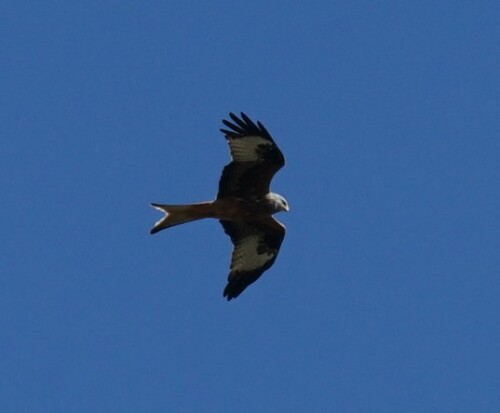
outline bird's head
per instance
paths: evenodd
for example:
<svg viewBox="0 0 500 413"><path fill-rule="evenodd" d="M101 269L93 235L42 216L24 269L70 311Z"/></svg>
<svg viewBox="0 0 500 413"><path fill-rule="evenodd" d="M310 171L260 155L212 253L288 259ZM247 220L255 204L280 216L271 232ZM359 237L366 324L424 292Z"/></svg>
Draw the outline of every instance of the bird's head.
<svg viewBox="0 0 500 413"><path fill-rule="evenodd" d="M269 197L271 200L273 204L274 210L275 212L279 212L283 211L288 212L289 210L289 206L287 200L282 196L278 194L270 192Z"/></svg>

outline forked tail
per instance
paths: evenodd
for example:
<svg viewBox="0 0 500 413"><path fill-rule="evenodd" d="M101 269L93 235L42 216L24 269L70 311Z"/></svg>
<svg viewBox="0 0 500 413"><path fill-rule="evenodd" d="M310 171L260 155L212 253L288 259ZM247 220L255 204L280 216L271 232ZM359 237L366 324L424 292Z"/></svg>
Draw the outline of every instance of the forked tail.
<svg viewBox="0 0 500 413"><path fill-rule="evenodd" d="M156 222L150 233L154 234L164 229L185 223L196 220L212 217L214 216L212 205L212 202L204 202L204 203L185 205L168 205L152 203L151 206L156 209L163 212L166 215Z"/></svg>

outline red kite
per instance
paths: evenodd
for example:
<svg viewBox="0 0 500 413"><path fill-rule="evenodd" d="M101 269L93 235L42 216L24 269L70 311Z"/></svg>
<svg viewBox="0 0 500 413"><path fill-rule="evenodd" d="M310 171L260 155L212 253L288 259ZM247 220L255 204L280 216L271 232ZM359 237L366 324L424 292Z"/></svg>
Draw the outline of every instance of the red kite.
<svg viewBox="0 0 500 413"><path fill-rule="evenodd" d="M173 226L204 218L212 218L219 219L225 231L229 236L234 246L227 285L224 290L223 295L228 301L239 296L243 291L273 265L285 235L285 226L271 216L277 212L289 210L287 201L281 196L270 191L270 183L275 173L285 165L284 156L264 126L259 122L255 123L242 112L241 119L230 113L233 123L224 119L223 124L230 129L220 129L228 140L232 161L224 167L219 183L218 195L214 201L188 205L178 205L150 204L166 214L151 229L152 234Z"/></svg>

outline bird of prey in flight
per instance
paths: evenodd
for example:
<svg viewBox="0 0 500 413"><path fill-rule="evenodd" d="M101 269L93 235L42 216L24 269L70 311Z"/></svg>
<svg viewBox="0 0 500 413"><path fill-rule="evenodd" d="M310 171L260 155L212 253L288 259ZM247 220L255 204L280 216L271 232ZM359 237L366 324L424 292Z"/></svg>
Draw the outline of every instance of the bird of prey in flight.
<svg viewBox="0 0 500 413"><path fill-rule="evenodd" d="M232 161L224 167L219 183L218 193L215 200L196 204L184 205L168 205L154 203L150 205L166 214L150 229L152 234L173 226L204 218L214 218L220 220L224 230L231 240L234 247L232 254L228 283L224 290L223 295L228 301L239 296L243 291L273 265L285 235L285 226L271 216L277 212L289 210L287 201L281 196L270 191L270 184L275 173L285 165L284 156L265 127L259 122L255 123L242 112L240 118L230 112L231 121L223 120L224 125L229 129L220 129L228 142Z"/></svg>

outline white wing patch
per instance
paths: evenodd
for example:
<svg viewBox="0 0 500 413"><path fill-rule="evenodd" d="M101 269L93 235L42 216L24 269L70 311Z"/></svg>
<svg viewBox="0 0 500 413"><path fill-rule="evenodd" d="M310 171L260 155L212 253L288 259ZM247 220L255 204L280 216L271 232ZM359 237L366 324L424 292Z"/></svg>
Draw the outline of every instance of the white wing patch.
<svg viewBox="0 0 500 413"><path fill-rule="evenodd" d="M257 149L265 146L270 147L274 145L267 140L259 136L246 136L243 138L238 138L227 136L233 160L237 162L256 161L261 160L261 156Z"/></svg>
<svg viewBox="0 0 500 413"><path fill-rule="evenodd" d="M231 265L231 270L238 272L253 271L264 266L268 262L273 259L276 254L274 250L264 252L261 254L258 253L259 241L261 241L260 237L254 235L243 239L236 247L233 254Z"/></svg>

